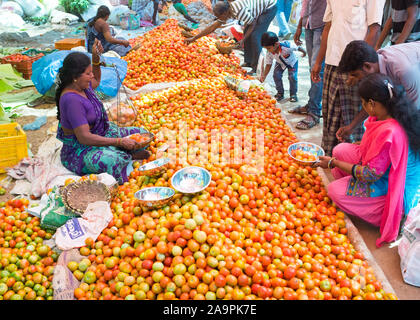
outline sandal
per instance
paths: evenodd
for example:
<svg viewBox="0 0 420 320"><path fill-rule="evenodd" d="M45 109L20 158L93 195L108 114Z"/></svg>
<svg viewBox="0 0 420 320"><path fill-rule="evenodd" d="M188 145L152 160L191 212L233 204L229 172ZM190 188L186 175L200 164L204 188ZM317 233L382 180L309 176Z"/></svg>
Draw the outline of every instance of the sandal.
<svg viewBox="0 0 420 320"><path fill-rule="evenodd" d="M310 114L308 114L306 118L302 120L297 123L296 128L302 130L308 130L314 127L320 123L319 119L317 116Z"/></svg>
<svg viewBox="0 0 420 320"><path fill-rule="evenodd" d="M298 100L297 96L296 95L292 95L290 98L290 102L297 102Z"/></svg>
<svg viewBox="0 0 420 320"><path fill-rule="evenodd" d="M290 110L288 110L288 113L295 114L308 114L307 107L307 105L303 106L298 106Z"/></svg>

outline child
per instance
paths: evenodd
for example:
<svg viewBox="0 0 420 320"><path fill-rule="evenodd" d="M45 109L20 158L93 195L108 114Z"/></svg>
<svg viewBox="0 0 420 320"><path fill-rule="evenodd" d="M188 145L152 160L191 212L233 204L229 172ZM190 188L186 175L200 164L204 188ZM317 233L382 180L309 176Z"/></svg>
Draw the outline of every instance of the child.
<svg viewBox="0 0 420 320"><path fill-rule="evenodd" d="M261 44L267 51L265 61L265 65L261 73L261 77L260 81L264 82L271 68L274 59L276 63L273 76L277 91L275 97L278 102L284 99L284 90L282 78L284 70L288 69L290 88L290 102L298 102L297 91L298 82L297 78L298 70L298 60L294 51L298 51L302 52L302 57L306 56L306 52L304 49L293 44L288 41L279 42L278 36L272 32L266 32L262 35Z"/></svg>

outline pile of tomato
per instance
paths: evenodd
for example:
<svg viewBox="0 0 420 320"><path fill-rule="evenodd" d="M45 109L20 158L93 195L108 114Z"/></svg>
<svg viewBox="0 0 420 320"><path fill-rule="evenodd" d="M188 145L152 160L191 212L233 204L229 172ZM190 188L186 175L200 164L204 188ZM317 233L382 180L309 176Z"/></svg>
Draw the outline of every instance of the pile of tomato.
<svg viewBox="0 0 420 320"><path fill-rule="evenodd" d="M264 131L264 170L254 173L247 164L221 163L198 157L190 164L203 166L211 173L212 181L205 191L192 195L177 193L169 204L159 209L143 209L133 195L140 188L155 186L171 186L170 179L177 170L185 166L179 159L197 148L198 139L186 136L187 146L181 144L182 133L171 144L171 148L179 156L178 160L171 161L166 172L158 177L145 177L136 169L142 164L137 162L128 182L120 186L111 204L114 219L95 241L91 240L79 251L85 258L81 274L76 262L71 262L70 269L78 271L78 280L89 272L88 276L74 292L77 299L133 300L152 299L236 299L293 299L396 299L394 295L385 292L361 253L349 241L343 212L339 211L329 199L316 169L302 166L293 161L287 153L288 146L298 140L282 118L274 100L264 91L254 86L245 97L230 89L220 77L191 82L159 92L133 97L133 103L149 122L157 138L150 146L153 156L148 161L155 159L157 148L167 141L158 134L166 129L177 130L181 122L190 130L201 130L202 135L216 129L225 137L234 129L259 129ZM251 150L255 150L255 133L251 140ZM226 139L232 151L234 137ZM240 145L244 149L249 142L242 141ZM222 159L222 145L219 144Z"/></svg>
<svg viewBox="0 0 420 320"><path fill-rule="evenodd" d="M41 228L39 218L29 215L26 211L29 201L26 199L14 199L2 204L3 205L0 209L0 300L53 300L52 280L54 271L54 266L58 258L58 254L51 250L50 246L43 244L44 240L50 239L53 235Z"/></svg>
<svg viewBox="0 0 420 320"><path fill-rule="evenodd" d="M197 79L206 78L223 74L232 74L241 77L245 77L245 71L239 67L239 58L233 55L223 55L219 53L215 45L216 40L210 37L203 37L189 45L184 43L184 36L181 35L181 29L178 25L178 21L174 19L168 19L163 24L136 38L129 40L132 45L138 42L142 44L140 48L129 53L123 58L128 64L128 69L124 84L129 88L134 90L148 83L175 82Z"/></svg>

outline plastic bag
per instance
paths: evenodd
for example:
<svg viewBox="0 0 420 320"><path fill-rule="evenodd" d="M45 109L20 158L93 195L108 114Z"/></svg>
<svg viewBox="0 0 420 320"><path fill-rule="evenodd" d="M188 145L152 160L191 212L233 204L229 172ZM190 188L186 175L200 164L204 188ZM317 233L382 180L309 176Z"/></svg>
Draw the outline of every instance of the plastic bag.
<svg viewBox="0 0 420 320"><path fill-rule="evenodd" d="M296 26L298 25L300 19L300 15L302 7L302 1L300 0L295 0L292 5L291 12L289 19L289 24Z"/></svg>
<svg viewBox="0 0 420 320"><path fill-rule="evenodd" d="M73 51L69 50L61 50L50 54L34 62L32 66L32 75L31 79L39 93L44 94L54 85L59 68L61 68L64 58ZM106 67L101 67L101 81L99 86L96 90L108 96L112 97L116 96L121 85L114 68ZM127 62L121 59L103 56L103 60L108 64L115 64L121 81L123 81L127 72ZM91 58L91 53L86 53Z"/></svg>
<svg viewBox="0 0 420 320"><path fill-rule="evenodd" d="M46 206L40 211L41 221L41 227L55 230L63 225L69 220L75 217L79 217L80 216L66 209L64 204L58 187L56 185L48 195L44 195L41 199L41 204L46 202ZM48 197L45 199L44 197Z"/></svg>
<svg viewBox="0 0 420 320"><path fill-rule="evenodd" d="M411 285L420 287L420 204L409 212L407 219L403 228L403 234L400 242L397 249L401 259L400 265L404 281Z"/></svg>
<svg viewBox="0 0 420 320"><path fill-rule="evenodd" d="M98 201L90 204L80 218L74 218L66 222L62 227L58 228L55 234L55 241L58 248L62 250L67 250L84 246L86 238L91 238L95 241L99 235L113 219L113 216L108 202L104 201Z"/></svg>
<svg viewBox="0 0 420 320"><path fill-rule="evenodd" d="M50 22L53 24L67 24L71 22L75 22L79 20L79 18L75 15L57 10L53 9L51 12L50 17Z"/></svg>
<svg viewBox="0 0 420 320"><path fill-rule="evenodd" d="M22 8L17 2L11 1L5 1L7 2L3 2L0 7L0 10L7 10L20 16L21 17L23 17L24 13L23 9Z"/></svg>
<svg viewBox="0 0 420 320"><path fill-rule="evenodd" d="M54 295L53 293L54 300L75 300L74 294L74 290L79 287L80 283L73 274L71 270L67 266L67 264L72 261L80 262L84 258L77 249L71 249L73 250L64 251L61 253L54 268L53 280L52 281L52 286L54 290Z"/></svg>
<svg viewBox="0 0 420 320"><path fill-rule="evenodd" d="M130 12L130 10L128 7L128 6L123 5L119 5L111 9L111 13L108 19L108 22L109 24L119 26L120 24L120 16L126 13Z"/></svg>
<svg viewBox="0 0 420 320"><path fill-rule="evenodd" d="M0 27L2 27L21 28L25 23L25 22L22 18L22 17L15 13L13 13L7 10L3 10L5 11L0 11Z"/></svg>
<svg viewBox="0 0 420 320"><path fill-rule="evenodd" d="M140 26L140 17L135 14L128 12L129 13L122 14L119 16L119 20L121 28L125 30L134 30L139 28Z"/></svg>
<svg viewBox="0 0 420 320"><path fill-rule="evenodd" d="M13 0L21 6L25 15L31 17L39 17L47 14L47 12L44 7L39 1L35 0Z"/></svg>

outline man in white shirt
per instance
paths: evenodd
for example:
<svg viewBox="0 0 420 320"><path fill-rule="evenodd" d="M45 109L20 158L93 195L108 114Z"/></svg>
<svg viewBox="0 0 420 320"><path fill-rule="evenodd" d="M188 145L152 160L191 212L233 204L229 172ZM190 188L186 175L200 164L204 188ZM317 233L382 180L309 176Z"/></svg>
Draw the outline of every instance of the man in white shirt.
<svg viewBox="0 0 420 320"><path fill-rule="evenodd" d="M321 46L311 73L311 77L314 82L320 81L319 73L325 57L325 66L323 84L322 113L323 117L323 129L322 146L327 155L331 156L333 147L339 143L336 133L340 127L350 124L359 113L361 109L361 102L356 87L346 86L346 76L338 72L338 66L343 52L348 43L354 40L364 40L371 45L375 44L379 34L385 0L327 0L327 5L323 19L326 24L323 31ZM363 128L360 124L349 138L349 142L360 141L363 134Z"/></svg>

